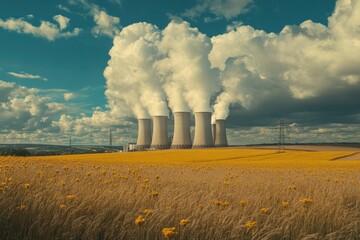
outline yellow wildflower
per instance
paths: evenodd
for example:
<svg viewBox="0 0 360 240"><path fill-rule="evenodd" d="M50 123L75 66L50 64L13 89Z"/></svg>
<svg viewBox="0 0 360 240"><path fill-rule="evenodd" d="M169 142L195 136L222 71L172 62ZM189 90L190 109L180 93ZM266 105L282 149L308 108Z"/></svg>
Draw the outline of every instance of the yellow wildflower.
<svg viewBox="0 0 360 240"><path fill-rule="evenodd" d="M73 200L75 197L75 195L69 194L71 195L66 195L65 198L67 200Z"/></svg>
<svg viewBox="0 0 360 240"><path fill-rule="evenodd" d="M189 223L189 219L182 219L181 221L180 219L180 223L179 221L180 226L185 226Z"/></svg>
<svg viewBox="0 0 360 240"><path fill-rule="evenodd" d="M283 207L288 207L289 206L289 202L287 201L282 201L281 204Z"/></svg>
<svg viewBox="0 0 360 240"><path fill-rule="evenodd" d="M230 182L228 181L224 181L224 185L230 185Z"/></svg>
<svg viewBox="0 0 360 240"><path fill-rule="evenodd" d="M142 214L146 215L150 215L153 214L153 210L148 209L144 209L142 212Z"/></svg>
<svg viewBox="0 0 360 240"><path fill-rule="evenodd" d="M269 208L261 208L260 211L262 214L269 214Z"/></svg>
<svg viewBox="0 0 360 240"><path fill-rule="evenodd" d="M314 201L310 198L304 198L300 200L299 199L299 203L304 204L302 205L307 206L313 202Z"/></svg>
<svg viewBox="0 0 360 240"><path fill-rule="evenodd" d="M168 239L175 237L177 233L174 231L176 230L175 227L170 227L172 228L163 228L162 232L165 238Z"/></svg>
<svg viewBox="0 0 360 240"><path fill-rule="evenodd" d="M140 215L135 219L134 223L137 225L141 225L145 222L145 218L142 217L142 215Z"/></svg>
<svg viewBox="0 0 360 240"><path fill-rule="evenodd" d="M150 194L154 197L158 197L159 193L155 191L154 191Z"/></svg>
<svg viewBox="0 0 360 240"><path fill-rule="evenodd" d="M223 201L222 204L224 206L229 206L230 204L230 202L228 201Z"/></svg>
<svg viewBox="0 0 360 240"><path fill-rule="evenodd" d="M245 225L245 227L249 230L250 230L255 227L256 223L255 221L249 220L251 221L247 221Z"/></svg>
<svg viewBox="0 0 360 240"><path fill-rule="evenodd" d="M22 185L22 188L25 189L29 189L30 188L30 184L26 183Z"/></svg>

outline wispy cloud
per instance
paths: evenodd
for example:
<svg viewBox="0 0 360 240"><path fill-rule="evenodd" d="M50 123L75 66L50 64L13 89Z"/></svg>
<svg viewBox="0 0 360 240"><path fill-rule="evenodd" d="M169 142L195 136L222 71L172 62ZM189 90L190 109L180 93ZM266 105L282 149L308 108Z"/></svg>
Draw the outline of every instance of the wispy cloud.
<svg viewBox="0 0 360 240"><path fill-rule="evenodd" d="M217 20L224 18L228 20L238 16L244 12L248 11L249 7L254 0L199 0L197 5L192 8L186 10L183 14L184 17L192 18L193 19L198 17L204 13L208 12L216 16L216 18L212 18L211 17L212 21ZM207 21L209 21L210 17L206 17Z"/></svg>
<svg viewBox="0 0 360 240"><path fill-rule="evenodd" d="M71 92L66 92L68 93L64 93L63 96L65 101L68 101L77 97L76 96L75 94Z"/></svg>
<svg viewBox="0 0 360 240"><path fill-rule="evenodd" d="M50 41L53 41L60 38L66 38L78 36L81 31L81 28L75 28L71 31L64 31L67 27L69 23L70 19L61 15L57 15L52 18L57 24L52 23L48 21L41 21L39 26L35 26L21 18L16 19L14 18L10 18L6 20L0 19L0 28L19 33L32 35L36 37L44 38Z"/></svg>
<svg viewBox="0 0 360 240"><path fill-rule="evenodd" d="M23 72L21 73L11 72L6 73L8 74L18 78L27 79L40 79L45 81L49 80L48 79L39 75L35 75Z"/></svg>
<svg viewBox="0 0 360 240"><path fill-rule="evenodd" d="M122 27L120 24L120 18L113 16L109 15L105 10L100 8L98 5L91 3L86 0L69 0L69 4L75 5L80 4L93 18L95 25L91 30L91 33L96 37L102 36L106 36L112 38L119 33ZM113 0L118 4L121 4L121 1L117 0Z"/></svg>

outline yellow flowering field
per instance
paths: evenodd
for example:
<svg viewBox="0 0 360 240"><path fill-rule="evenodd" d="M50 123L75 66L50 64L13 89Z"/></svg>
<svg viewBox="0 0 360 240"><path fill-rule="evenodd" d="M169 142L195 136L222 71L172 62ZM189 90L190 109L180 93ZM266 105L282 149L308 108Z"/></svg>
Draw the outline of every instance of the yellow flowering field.
<svg viewBox="0 0 360 240"><path fill-rule="evenodd" d="M174 150L143 152L55 156L39 157L0 157L0 239L360 239L360 160L336 160L354 153L349 151L289 151L279 154L272 150L263 150L227 148L225 149Z"/></svg>

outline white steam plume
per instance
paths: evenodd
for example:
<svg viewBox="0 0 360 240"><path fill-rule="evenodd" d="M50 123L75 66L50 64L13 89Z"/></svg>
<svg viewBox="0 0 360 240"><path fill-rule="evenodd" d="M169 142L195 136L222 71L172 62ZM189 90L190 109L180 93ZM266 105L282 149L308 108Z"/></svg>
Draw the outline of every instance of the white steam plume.
<svg viewBox="0 0 360 240"><path fill-rule="evenodd" d="M210 100L212 95L221 88L217 76L217 71L212 69L208 57L212 47L210 39L205 35L199 32L197 28L191 28L188 22L177 20L172 20L162 32L163 36L162 40L159 44L159 50L166 57L157 62L156 66L159 71L165 78L164 88L169 98L169 104L173 112L186 111L190 109L194 112L210 111Z"/></svg>
<svg viewBox="0 0 360 240"><path fill-rule="evenodd" d="M338 0L333 14L328 20L328 26L307 20L298 26L285 26L279 34L268 33L256 30L248 26L241 26L232 31L212 38L213 48L209 56L213 67L221 68L221 79L224 91L218 96L215 106L216 118L225 119L228 115L230 105L237 103L246 108L252 108L272 98L276 98L280 94L287 94L296 99L305 99L314 98L329 90L349 88L360 83L360 30L359 26L360 18L360 0Z"/></svg>
<svg viewBox="0 0 360 240"><path fill-rule="evenodd" d="M129 107L134 115L138 118L150 118L149 114L152 116L168 116L168 111L165 94L162 88L161 78L154 69L153 65L159 57L159 54L156 46L161 39L161 34L157 27L146 23L136 23L124 28L119 35L114 38L114 44L109 53L111 57L105 70L104 75L107 80L107 86L106 95L109 100L109 105L112 110L120 113L126 110L124 106Z"/></svg>

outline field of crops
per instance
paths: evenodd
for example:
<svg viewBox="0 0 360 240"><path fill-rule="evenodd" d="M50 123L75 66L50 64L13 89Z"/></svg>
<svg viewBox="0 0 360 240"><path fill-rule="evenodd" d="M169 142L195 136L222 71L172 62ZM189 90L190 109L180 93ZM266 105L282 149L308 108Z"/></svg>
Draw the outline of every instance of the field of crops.
<svg viewBox="0 0 360 240"><path fill-rule="evenodd" d="M279 155L274 150L228 149L189 150L176 150L147 152L17 158L13 157L0 157L0 239L223 239L360 239L360 161L354 160L349 161L335 160L354 152L338 152L334 151L322 152L288 151Z"/></svg>

